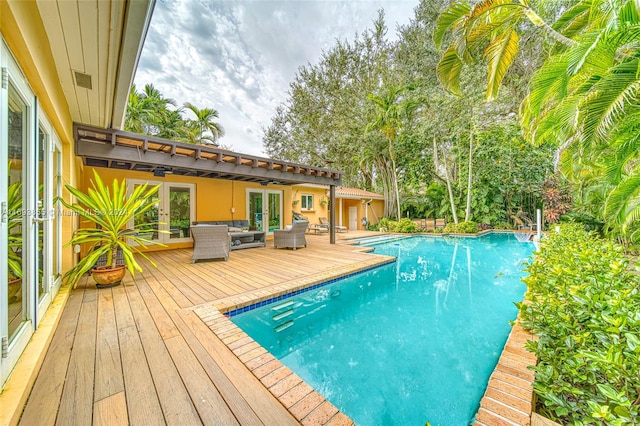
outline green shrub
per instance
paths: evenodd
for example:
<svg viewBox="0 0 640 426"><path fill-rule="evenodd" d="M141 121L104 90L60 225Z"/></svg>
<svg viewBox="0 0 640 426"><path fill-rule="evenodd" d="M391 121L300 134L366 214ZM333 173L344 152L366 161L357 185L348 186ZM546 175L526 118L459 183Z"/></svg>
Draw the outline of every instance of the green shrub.
<svg viewBox="0 0 640 426"><path fill-rule="evenodd" d="M372 231L379 231L380 229L380 224L378 223L374 224L370 223L367 226L367 230Z"/></svg>
<svg viewBox="0 0 640 426"><path fill-rule="evenodd" d="M464 233L473 234L479 232L478 226L476 222L469 221L465 221L458 224L451 222L446 225L443 232L450 233Z"/></svg>
<svg viewBox="0 0 640 426"><path fill-rule="evenodd" d="M390 231L391 223L392 222L390 219L386 218L382 218L379 222L379 229L384 229L382 230Z"/></svg>
<svg viewBox="0 0 640 426"><path fill-rule="evenodd" d="M534 391L538 396L538 411L561 424L581 425L586 424L637 424L640 412L640 277L629 269L629 260L623 256L621 247L587 232L578 224L562 225L559 233L551 232L542 240L539 254L527 268L529 275L524 280L528 287L527 298L531 304L519 304L523 327L533 331L540 339L536 342L529 342L526 346L538 356L539 362L535 369Z"/></svg>
<svg viewBox="0 0 640 426"><path fill-rule="evenodd" d="M514 228L514 226L509 223L505 222L501 223L500 223L493 225L493 229L500 230L513 230Z"/></svg>
<svg viewBox="0 0 640 426"><path fill-rule="evenodd" d="M464 233L473 234L479 232L478 224L476 222L470 221L466 221L458 224L458 232L460 233Z"/></svg>
<svg viewBox="0 0 640 426"><path fill-rule="evenodd" d="M416 225L411 219L407 218L402 218L397 224L395 227L395 232L406 233L414 233L418 230Z"/></svg>

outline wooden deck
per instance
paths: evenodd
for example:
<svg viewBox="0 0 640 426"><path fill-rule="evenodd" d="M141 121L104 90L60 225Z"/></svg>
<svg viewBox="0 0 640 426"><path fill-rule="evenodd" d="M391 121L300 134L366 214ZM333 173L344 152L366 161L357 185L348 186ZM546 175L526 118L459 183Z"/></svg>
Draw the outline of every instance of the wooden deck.
<svg viewBox="0 0 640 426"><path fill-rule="evenodd" d="M329 245L327 235L307 236L309 248L295 250L274 249L270 240L267 247L233 251L228 262L216 261L190 264L191 249L157 252L150 255L159 267L154 268L144 262L144 272L125 279L122 286L97 291L90 279L85 280L70 296L20 421L23 425L126 425L176 424L181 426L202 424L223 425L264 425L311 424L322 418L322 423L349 423L346 417L337 413L327 416L294 417L296 407L285 407L205 323L195 311L244 302L282 292L286 289L370 267L380 262L382 257L364 253L356 247L343 244Z"/></svg>

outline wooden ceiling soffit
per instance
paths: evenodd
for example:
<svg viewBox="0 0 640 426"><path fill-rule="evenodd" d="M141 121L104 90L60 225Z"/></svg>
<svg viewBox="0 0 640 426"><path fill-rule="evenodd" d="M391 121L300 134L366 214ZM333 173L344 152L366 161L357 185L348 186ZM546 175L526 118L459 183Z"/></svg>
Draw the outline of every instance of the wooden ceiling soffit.
<svg viewBox="0 0 640 426"><path fill-rule="evenodd" d="M161 169L165 172L181 175L243 181L289 185L304 183L310 183L330 185L340 185L342 172L238 153L204 145L195 145L126 132L114 129L103 129L78 124L74 124L75 154L83 159L84 164L90 166L152 172Z"/></svg>

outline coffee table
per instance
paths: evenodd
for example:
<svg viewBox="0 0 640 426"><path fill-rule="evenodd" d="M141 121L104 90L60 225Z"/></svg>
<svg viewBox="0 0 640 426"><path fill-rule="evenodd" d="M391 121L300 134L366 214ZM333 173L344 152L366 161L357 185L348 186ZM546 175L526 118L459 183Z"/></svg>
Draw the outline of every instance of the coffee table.
<svg viewBox="0 0 640 426"><path fill-rule="evenodd" d="M265 240L265 232L255 231L247 231L245 232L234 232L229 234L231 237L231 250L235 250L248 248L259 247L263 247L266 245Z"/></svg>

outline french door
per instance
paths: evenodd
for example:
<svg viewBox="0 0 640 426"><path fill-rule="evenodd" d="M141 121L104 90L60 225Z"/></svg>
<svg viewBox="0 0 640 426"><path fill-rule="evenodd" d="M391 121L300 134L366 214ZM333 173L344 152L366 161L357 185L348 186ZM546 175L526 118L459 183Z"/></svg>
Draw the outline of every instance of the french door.
<svg viewBox="0 0 640 426"><path fill-rule="evenodd" d="M273 230L282 228L282 191L278 190L247 189L246 209L247 213L247 218L250 227L268 234L272 234Z"/></svg>
<svg viewBox="0 0 640 426"><path fill-rule="evenodd" d="M60 221L60 210L53 205L54 198L60 194L61 183L53 177L61 173L61 149L59 140L43 111L39 111L37 101L23 75L4 44L0 41L0 70L3 76L0 91L0 336L1 343L0 368L0 385L4 384L59 287L61 278L61 257L62 249Z"/></svg>
<svg viewBox="0 0 640 426"><path fill-rule="evenodd" d="M141 235L151 240L166 244L168 243L187 242L191 241L190 228L191 224L195 219L195 184L127 179L128 191L130 195L135 187L148 182L150 186L161 185L156 197L158 204L141 215L136 215L133 222L127 225L131 228L138 228Z"/></svg>

